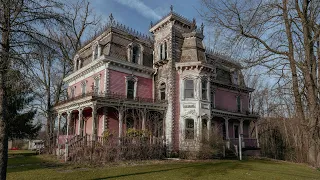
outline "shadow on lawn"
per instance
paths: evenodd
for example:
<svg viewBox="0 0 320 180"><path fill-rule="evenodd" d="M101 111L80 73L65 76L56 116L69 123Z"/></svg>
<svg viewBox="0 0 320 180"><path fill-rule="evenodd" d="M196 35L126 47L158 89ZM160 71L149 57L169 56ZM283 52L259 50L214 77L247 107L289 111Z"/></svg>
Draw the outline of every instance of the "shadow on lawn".
<svg viewBox="0 0 320 180"><path fill-rule="evenodd" d="M156 170L140 172L124 174L117 175L104 177L102 178L96 178L92 180L95 180L112 179L116 178L133 176L138 175L142 175L156 173L165 172L183 169L187 169L190 168L190 171L186 171L185 174L191 177L197 177L206 176L209 174L227 174L229 170L230 171L234 170L235 169L244 168L244 166L238 162L236 161L225 161L221 162L211 162L192 164L183 165L182 163L180 167L179 167Z"/></svg>
<svg viewBox="0 0 320 180"><path fill-rule="evenodd" d="M8 173L13 172L20 172L24 171L41 169L48 168L53 168L60 167L63 165L59 163L52 160L54 159L49 159L48 157L40 155L20 154L18 155L14 155L9 157L8 166Z"/></svg>

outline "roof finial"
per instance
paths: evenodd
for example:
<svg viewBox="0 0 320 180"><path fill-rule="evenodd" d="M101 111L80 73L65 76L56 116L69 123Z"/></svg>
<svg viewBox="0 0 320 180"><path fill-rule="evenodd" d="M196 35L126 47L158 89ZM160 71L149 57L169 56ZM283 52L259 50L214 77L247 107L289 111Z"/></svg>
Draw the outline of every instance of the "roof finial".
<svg viewBox="0 0 320 180"><path fill-rule="evenodd" d="M114 18L112 14L112 12L109 16L110 23L113 24L114 22Z"/></svg>
<svg viewBox="0 0 320 180"><path fill-rule="evenodd" d="M153 27L153 22L151 20L150 24L150 28Z"/></svg>
<svg viewBox="0 0 320 180"><path fill-rule="evenodd" d="M173 12L173 5L170 6L170 11Z"/></svg>
<svg viewBox="0 0 320 180"><path fill-rule="evenodd" d="M201 28L200 28L202 35L204 30L204 25L202 21Z"/></svg>

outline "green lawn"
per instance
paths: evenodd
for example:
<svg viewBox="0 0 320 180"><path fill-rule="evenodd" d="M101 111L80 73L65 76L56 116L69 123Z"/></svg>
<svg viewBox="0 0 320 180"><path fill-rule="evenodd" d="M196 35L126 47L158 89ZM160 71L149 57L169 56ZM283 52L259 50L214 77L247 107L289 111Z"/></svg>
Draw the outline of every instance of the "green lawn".
<svg viewBox="0 0 320 180"><path fill-rule="evenodd" d="M297 179L320 179L320 171L311 168L305 165L267 160L251 160L243 161L223 160L201 161L154 161L134 163L123 165L125 164L106 167L82 167L60 163L51 157L40 155L31 155L27 152L27 156L17 153L14 154L10 153L8 172L8 179L66 179L91 179L95 180L102 179L149 179L153 180L160 179L241 179L288 179L292 180Z"/></svg>

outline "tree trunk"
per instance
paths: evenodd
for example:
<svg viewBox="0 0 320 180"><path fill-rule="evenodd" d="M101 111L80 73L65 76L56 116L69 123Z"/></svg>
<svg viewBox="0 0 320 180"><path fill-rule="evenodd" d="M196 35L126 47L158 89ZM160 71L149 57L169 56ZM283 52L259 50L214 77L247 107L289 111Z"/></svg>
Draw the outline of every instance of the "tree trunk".
<svg viewBox="0 0 320 180"><path fill-rule="evenodd" d="M10 37L10 0L6 0L2 6L3 9L3 13L1 13L1 19L3 19L3 24L1 24L3 30L2 31L2 41L0 64L0 120L0 174L0 180L5 180L6 178L7 167L8 155L8 131L6 115L7 113L6 107L7 109L6 87L7 73L10 63L9 64L10 56L9 57L10 49L10 45L9 41Z"/></svg>

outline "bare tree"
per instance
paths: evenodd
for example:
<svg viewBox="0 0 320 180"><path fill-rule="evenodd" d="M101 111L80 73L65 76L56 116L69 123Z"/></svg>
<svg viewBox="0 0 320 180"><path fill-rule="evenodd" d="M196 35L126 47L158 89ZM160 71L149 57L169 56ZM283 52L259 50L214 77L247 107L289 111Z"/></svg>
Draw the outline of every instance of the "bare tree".
<svg viewBox="0 0 320 180"><path fill-rule="evenodd" d="M45 26L50 26L65 22L64 15L59 13L58 9L60 9L62 4L57 1L51 0L36 1L34 0L0 0L0 31L1 35L0 54L0 99L1 102L0 107L0 166L1 171L0 174L0 179L6 179L6 173L8 153L8 131L7 124L8 119L7 114L7 106L6 91L10 77L7 76L10 69L18 64L27 65L26 60L26 56L29 52L29 48L36 44L41 44L44 46L48 46L41 41L47 38L41 29Z"/></svg>
<svg viewBox="0 0 320 180"><path fill-rule="evenodd" d="M315 166L320 166L319 144L320 142L319 116L320 70L319 54L320 28L319 22L320 18L320 0L298 0L266 1L254 1L252 0L238 1L233 0L229 1L202 0L203 4L207 10L203 15L207 21L224 29L229 32L232 32L235 38L240 38L246 42L246 47L250 49L248 54L251 59L248 63L252 65L261 65L269 69L269 73L279 74L279 83L285 76L288 81L282 81L282 85L287 84L291 88L294 99L295 116L299 119L300 125L304 127L304 132L308 142L308 162Z"/></svg>

